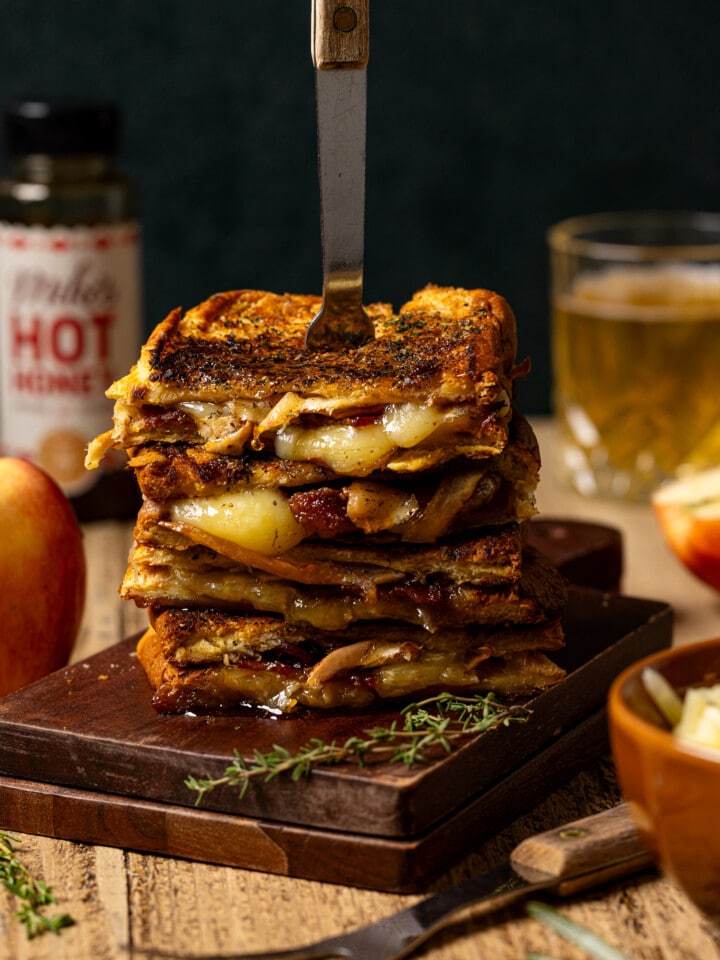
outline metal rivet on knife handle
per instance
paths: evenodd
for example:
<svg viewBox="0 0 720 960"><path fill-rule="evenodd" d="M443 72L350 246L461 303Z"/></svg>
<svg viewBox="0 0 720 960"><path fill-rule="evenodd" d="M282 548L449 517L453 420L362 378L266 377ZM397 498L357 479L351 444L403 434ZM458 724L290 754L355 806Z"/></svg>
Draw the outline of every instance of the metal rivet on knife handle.
<svg viewBox="0 0 720 960"><path fill-rule="evenodd" d="M366 79L369 44L368 0L340 3L336 0L313 0L312 51L316 72L319 171L323 254L323 279L322 306L307 330L305 344L309 349L329 349L360 345L374 337L374 327L363 306Z"/></svg>
<svg viewBox="0 0 720 960"><path fill-rule="evenodd" d="M363 68L367 66L369 54L369 17L368 0L354 0L343 3L336 0L313 0L312 22L311 26L312 60L317 69Z"/></svg>
<svg viewBox="0 0 720 960"><path fill-rule="evenodd" d="M358 23L357 15L351 7L345 6L337 8L333 16L333 24L336 29L344 33L348 33L355 29Z"/></svg>
<svg viewBox="0 0 720 960"><path fill-rule="evenodd" d="M646 851L634 825L627 806L622 804L599 815L590 816L569 825L537 835L521 842L512 853L512 865L523 876L532 880L541 875L562 876L592 870L597 862L605 868L609 859L621 860L631 857L646 855Z"/></svg>

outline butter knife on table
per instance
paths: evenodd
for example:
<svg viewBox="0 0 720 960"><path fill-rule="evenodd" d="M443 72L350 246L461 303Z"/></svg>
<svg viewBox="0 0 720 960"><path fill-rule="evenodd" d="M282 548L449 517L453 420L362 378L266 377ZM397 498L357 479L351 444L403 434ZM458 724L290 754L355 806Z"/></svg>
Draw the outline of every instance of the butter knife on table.
<svg viewBox="0 0 720 960"><path fill-rule="evenodd" d="M652 861L633 825L627 806L621 805L524 840L512 852L508 861L427 898L404 910L358 930L295 949L225 956L224 960L319 960L333 958L352 960L401 960L449 925L469 916L486 916L532 895L544 893L565 897L638 872L651 866Z"/></svg>

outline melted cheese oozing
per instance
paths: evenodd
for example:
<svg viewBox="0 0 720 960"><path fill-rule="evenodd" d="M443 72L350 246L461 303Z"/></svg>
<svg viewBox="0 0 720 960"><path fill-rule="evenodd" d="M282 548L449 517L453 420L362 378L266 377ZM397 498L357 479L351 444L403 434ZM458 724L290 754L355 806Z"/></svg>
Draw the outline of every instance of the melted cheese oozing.
<svg viewBox="0 0 720 960"><path fill-rule="evenodd" d="M438 407L434 405L426 406L408 402L403 404L386 406L382 422L387 435L401 448L410 448L416 446L429 436L443 423L445 416Z"/></svg>
<svg viewBox="0 0 720 960"><path fill-rule="evenodd" d="M220 408L216 403L200 401L182 401L177 404L178 409L189 414L195 419L206 419L219 414Z"/></svg>
<svg viewBox="0 0 720 960"><path fill-rule="evenodd" d="M644 687L676 737L689 742L720 749L720 683L707 687L690 687L682 697L671 685L668 680L653 667L646 667L642 672L641 676Z"/></svg>
<svg viewBox="0 0 720 960"><path fill-rule="evenodd" d="M177 403L177 408L192 416L197 422L218 417L230 417L236 420L246 420L257 423L267 416L271 409L271 403L264 401L255 401L243 399L238 399L221 403L209 401L181 401Z"/></svg>
<svg viewBox="0 0 720 960"><path fill-rule="evenodd" d="M282 459L297 461L319 461L340 474L352 474L359 476L370 472L397 448L410 448L416 446L432 434L446 418L437 406L412 403L387 406L381 421L363 426L331 423L317 427L286 426L280 429L275 437L275 452Z"/></svg>
<svg viewBox="0 0 720 960"><path fill-rule="evenodd" d="M300 542L304 536L304 531L293 515L287 500L281 493L267 490L253 490L206 498L193 498L174 502L171 506L172 521L186 523L199 528L211 534L267 556L282 554Z"/></svg>

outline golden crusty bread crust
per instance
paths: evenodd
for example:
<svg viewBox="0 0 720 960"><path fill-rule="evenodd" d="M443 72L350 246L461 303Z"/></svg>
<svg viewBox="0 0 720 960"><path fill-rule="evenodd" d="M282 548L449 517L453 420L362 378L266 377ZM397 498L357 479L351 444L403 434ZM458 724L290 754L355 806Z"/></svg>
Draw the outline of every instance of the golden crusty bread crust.
<svg viewBox="0 0 720 960"><path fill-rule="evenodd" d="M180 666L233 662L279 656L313 665L328 651L359 643L400 647L405 643L430 650L451 649L461 651L469 663L481 656L495 656L529 649L558 650L564 645L563 630L558 620L531 626L474 626L461 631L441 631L431 634L419 627L388 621L350 625L345 630L329 631L289 623L277 616L262 616L209 609L194 610L156 607L149 610L149 621L156 633L166 659Z"/></svg>
<svg viewBox="0 0 720 960"><path fill-rule="evenodd" d="M312 423L314 417L346 422L406 411L410 404L438 419L433 430L410 442L384 445L373 462L344 460L345 471L358 474L384 468L400 473L432 469L460 455L478 459L501 452L506 445L515 377L524 375L524 366L515 366L516 330L514 315L503 298L489 291L427 286L395 315L387 304L368 306L377 336L359 347L314 351L304 349L304 334L320 303L319 297L248 290L220 293L185 313L177 308L152 332L131 372L110 386L106 394L115 401L112 428L90 442L85 466L95 468L110 448L129 449L155 442L203 445L210 453L240 455L249 444L256 450L273 449L277 436L292 425ZM295 443L299 439L286 433L283 442Z"/></svg>
<svg viewBox="0 0 720 960"><path fill-rule="evenodd" d="M404 581L378 585L370 583L367 590L301 584L280 577L259 573L203 547L181 550L136 543L131 552L128 566L120 591L122 598L133 599L139 606L211 607L237 611L280 614L290 622L310 625L323 629L342 629L350 623L371 620L397 620L434 630L466 627L473 624L537 624L558 617L566 602L567 594L564 581L547 559L529 547L524 550L521 578L514 583L487 587L471 583L453 584L436 581L426 584L415 582L411 576Z"/></svg>
<svg viewBox="0 0 720 960"><path fill-rule="evenodd" d="M150 500L167 500L201 496L211 496L236 490L308 487L336 481L341 485L351 483L352 479L335 474L330 468L313 462L284 460L268 452L245 451L235 456L213 453L199 445L179 443L150 443L130 450L129 466L133 469L143 495ZM532 427L522 415L514 412L510 423L508 442L502 453L469 462L460 458L440 471L424 471L424 477L416 474L396 474L391 481L381 474L367 477L382 482L391 482L400 488L416 489L430 476L429 486L454 473L483 470L501 475L530 500L539 478L540 452Z"/></svg>
<svg viewBox="0 0 720 960"><path fill-rule="evenodd" d="M389 583L411 577L420 580L439 575L449 582L460 583L470 581L491 585L518 581L521 570L523 534L521 524L511 523L438 543L375 543L363 537L349 542L334 540L306 540L279 555L261 554L187 524L173 523L159 505L146 502L139 512L134 533L136 543L179 551L193 551L199 545L216 554L221 565L228 560L258 572L304 584L333 585L368 590L371 584Z"/></svg>
<svg viewBox="0 0 720 960"><path fill-rule="evenodd" d="M153 703L158 711L168 713L226 710L253 702L289 714L304 706L313 709L362 708L380 700L440 692L470 693L491 691L502 696L530 696L562 680L566 673L538 650L524 650L482 660L470 669L464 662L462 651L458 657L448 652L439 664L436 652L425 664L422 650L416 659L363 670L337 674L323 682L314 682L310 668L255 669L243 664L215 664L202 667L183 668L167 659L155 631L150 627L137 644L137 655L154 690Z"/></svg>
<svg viewBox="0 0 720 960"><path fill-rule="evenodd" d="M517 346L514 314L504 299L491 291L429 286L415 295L396 317L389 305L375 304L366 308L375 326L376 338L359 347L315 352L304 349L305 331L322 303L316 296L242 290L219 293L185 313L177 308L152 333L131 373L108 389L109 397L134 403L169 404L200 398L215 402L241 398L256 400L276 398L290 392L303 396L342 398L362 404L436 400L446 402L472 401L495 392L499 384L510 385Z"/></svg>
<svg viewBox="0 0 720 960"><path fill-rule="evenodd" d="M133 469L142 493L146 498L154 500L168 500L202 496L211 496L238 490L292 488L325 483L337 478L331 469L311 462L284 460L272 454L261 454L247 451L235 456L211 453L203 447L183 444L149 444L132 452L129 467Z"/></svg>

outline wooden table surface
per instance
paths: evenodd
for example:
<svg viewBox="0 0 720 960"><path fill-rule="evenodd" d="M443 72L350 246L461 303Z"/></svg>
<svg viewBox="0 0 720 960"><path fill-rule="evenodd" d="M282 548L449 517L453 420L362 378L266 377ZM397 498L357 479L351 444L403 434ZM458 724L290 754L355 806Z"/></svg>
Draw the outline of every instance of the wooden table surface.
<svg viewBox="0 0 720 960"><path fill-rule="evenodd" d="M18 834L18 853L31 870L53 886L61 909L76 918L75 927L27 942L22 926L12 917L18 903L0 887L0 960L112 960L129 957L195 957L294 946L365 924L415 902L419 896L395 895L160 857L124 850ZM586 500L563 489L555 478L556 440L554 425L547 419L533 421L545 460L538 498L541 515L594 520L621 528L625 539L624 593L672 603L676 618L674 643L684 643L720 634L720 597L686 573L668 552L648 506ZM720 960L720 941L685 897L668 881L653 873L561 903L559 908L615 945L630 960ZM116 598L131 536L129 525L102 522L85 528L90 577L85 620L74 656L77 660L141 629L146 615ZM619 799L611 761L608 757L570 782L477 851L468 836L468 858L433 885L436 890L503 858L516 843L530 834L605 808ZM519 908L496 918L494 922L468 921L452 937L431 942L421 955L432 960L520 960L533 952L573 960L587 955L553 934Z"/></svg>

